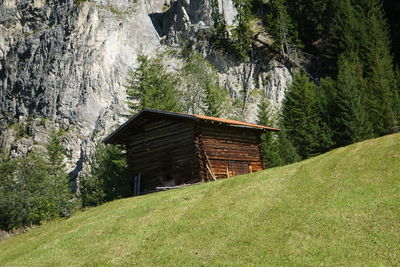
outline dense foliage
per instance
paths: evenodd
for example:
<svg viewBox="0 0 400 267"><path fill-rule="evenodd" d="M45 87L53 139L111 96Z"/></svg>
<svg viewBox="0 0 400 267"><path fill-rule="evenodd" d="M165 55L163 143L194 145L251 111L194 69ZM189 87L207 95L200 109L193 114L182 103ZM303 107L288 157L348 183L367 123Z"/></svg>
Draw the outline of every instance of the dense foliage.
<svg viewBox="0 0 400 267"><path fill-rule="evenodd" d="M68 175L66 173L64 162L64 151L60 142L60 135L56 132L52 132L48 145L46 147L46 153L32 152L23 157L12 159L4 155L0 156L0 229L6 230L39 223L53 218L69 216L76 205L76 202L70 188Z"/></svg>
<svg viewBox="0 0 400 267"><path fill-rule="evenodd" d="M184 113L201 114L203 113L210 116L221 116L227 104L227 92L220 86L218 76L214 66L198 53L192 52L186 57L183 67L178 74L180 78L179 88L182 93L182 106Z"/></svg>
<svg viewBox="0 0 400 267"><path fill-rule="evenodd" d="M277 124L282 129L282 133L294 147L296 152L304 159L324 152L332 148L399 131L400 109L398 74L394 65L391 50L392 40L385 15L381 0L300 1L284 0L272 0L262 6L266 12L266 30L274 37L276 49L280 49L281 54L289 54L289 50L285 49L285 43L323 63L317 71L310 65L303 64L299 65L288 62L295 70L294 80L287 92ZM266 153L264 157L267 164L271 166L285 164L276 156L283 153L279 151L277 144L279 136L263 138ZM309 67L314 78L310 80L311 74L306 72Z"/></svg>
<svg viewBox="0 0 400 267"><path fill-rule="evenodd" d="M157 57L151 58L144 56L139 56L139 65L137 69L131 71L126 90L129 99L128 108L128 113L134 113L144 108L149 108L169 111L202 114L213 116L220 116L227 106L227 92L220 86L216 69L206 59L197 52L189 50L184 52L184 56L180 56L183 62L182 68L177 73L167 70L165 65L167 60L167 55L163 54L157 55Z"/></svg>
<svg viewBox="0 0 400 267"><path fill-rule="evenodd" d="M286 131L281 127L281 132L278 134L274 132L269 132L262 134L261 139L263 158L265 164L267 168L284 165L299 161L300 157L297 152L291 141L287 137ZM270 105L269 100L265 99L259 104L258 119L257 123L264 125L276 126L280 116L278 116L272 112Z"/></svg>
<svg viewBox="0 0 400 267"><path fill-rule="evenodd" d="M143 108L147 108L165 110L178 112L181 111L181 106L177 92L176 85L178 79L176 75L167 71L160 58L151 59L145 56L139 56L138 61L139 65L137 69L131 71L126 91L128 100L129 112L134 113Z"/></svg>
<svg viewBox="0 0 400 267"><path fill-rule="evenodd" d="M121 147L110 145L99 144L97 147L90 166L90 172L83 177L81 183L81 198L83 207L92 206L96 206L102 203L120 198L131 196L132 186L128 173L125 153Z"/></svg>

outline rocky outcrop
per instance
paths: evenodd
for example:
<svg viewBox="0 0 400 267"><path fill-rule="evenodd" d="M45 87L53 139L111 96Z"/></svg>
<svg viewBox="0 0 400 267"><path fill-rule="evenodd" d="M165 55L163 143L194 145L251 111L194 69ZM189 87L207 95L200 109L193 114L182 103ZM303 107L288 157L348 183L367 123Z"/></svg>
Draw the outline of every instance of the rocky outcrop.
<svg viewBox="0 0 400 267"><path fill-rule="evenodd" d="M153 54L160 45L159 37L148 14L152 11L152 7L143 2L135 1L89 1L78 4L74 1L6 1L2 2L0 33L0 103L2 132L1 137L2 146L10 149L13 154L23 153L32 148L26 139L35 140L39 127L29 121L45 119L53 122L53 126L62 128L69 133L66 146L70 152L71 168L81 162L86 162L91 150L87 143L94 143L116 124L122 121L119 115L124 113L125 101L124 85L128 69L135 67L136 59L139 54ZM33 129L28 136L23 136L10 145L10 139L14 131L7 128L14 124L23 124Z"/></svg>
<svg viewBox="0 0 400 267"><path fill-rule="evenodd" d="M182 40L188 40L197 44L197 48L216 65L223 82L233 98L243 97L243 92L253 99L247 105L245 114L248 120L254 120L256 105L259 98L249 92L264 91L278 107L287 84L291 82L291 74L287 68L275 61L271 62L268 69L263 69L256 64L238 62L218 51L214 51L200 33L212 27L212 8L209 0L188 1L137 0L0 0L0 146L11 152L12 156L17 156L45 143L49 132L54 128L62 128L65 133L63 142L68 152L71 172L78 173L87 161L96 143L122 121L120 114L124 113L125 103L125 84L129 69L135 68L138 54L154 55L159 50L167 46L179 46ZM232 0L218 0L219 9L229 24L233 24L236 13Z"/></svg>
<svg viewBox="0 0 400 267"><path fill-rule="evenodd" d="M234 6L233 0L221 0L217 1L219 7L213 7L210 0L200 0L196 1L176 1L169 11L164 13L164 17L160 21L167 21L162 30L162 43L174 46L184 40L185 44L189 43L214 65L218 70L221 82L229 92L231 98L243 100L244 102L242 106L237 112L238 117L243 117L249 121L256 121L257 107L262 95L268 97L271 101L272 107L276 109L280 108L284 96L285 90L292 80L292 74L290 68L272 58L268 64L257 59L246 62L242 62L220 50L215 50L210 44L209 39L205 38L213 27L212 12L217 12L221 13L229 28L235 25L237 12Z"/></svg>

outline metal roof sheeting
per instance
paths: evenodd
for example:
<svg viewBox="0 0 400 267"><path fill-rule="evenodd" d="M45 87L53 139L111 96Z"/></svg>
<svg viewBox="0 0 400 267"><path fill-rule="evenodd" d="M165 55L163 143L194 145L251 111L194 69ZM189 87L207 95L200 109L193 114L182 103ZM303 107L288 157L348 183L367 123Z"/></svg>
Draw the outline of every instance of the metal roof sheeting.
<svg viewBox="0 0 400 267"><path fill-rule="evenodd" d="M181 119L201 121L215 123L232 127L241 127L264 131L273 131L277 132L280 131L279 129L262 125L240 121L213 117L202 115L188 114L175 112L171 112L159 110L151 109L144 109L136 114L111 134L103 140L103 143L109 143L120 134L125 130L137 119L142 116L147 115L145 114L151 115L151 114Z"/></svg>
<svg viewBox="0 0 400 267"><path fill-rule="evenodd" d="M233 120L220 118L207 116L203 115L192 115L195 116L197 118L207 120L223 123L228 124L232 126L238 125L239 126L246 126L252 128L256 128L268 130L273 131L279 131L279 129L261 125L245 122Z"/></svg>

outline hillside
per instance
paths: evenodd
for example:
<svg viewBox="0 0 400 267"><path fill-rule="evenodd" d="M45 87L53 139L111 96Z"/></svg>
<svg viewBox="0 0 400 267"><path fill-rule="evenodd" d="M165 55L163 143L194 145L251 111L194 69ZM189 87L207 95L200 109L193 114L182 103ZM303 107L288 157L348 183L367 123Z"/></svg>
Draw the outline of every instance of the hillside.
<svg viewBox="0 0 400 267"><path fill-rule="evenodd" d="M396 265L400 265L400 134L395 134L337 149L317 157L291 165L233 178L182 189L115 201L80 213L65 221L50 223L21 235L0 242L0 265L12 266L21 265L29 266L48 265L129 265L133 264L148 265L254 265L262 264L296 266L301 265Z"/></svg>

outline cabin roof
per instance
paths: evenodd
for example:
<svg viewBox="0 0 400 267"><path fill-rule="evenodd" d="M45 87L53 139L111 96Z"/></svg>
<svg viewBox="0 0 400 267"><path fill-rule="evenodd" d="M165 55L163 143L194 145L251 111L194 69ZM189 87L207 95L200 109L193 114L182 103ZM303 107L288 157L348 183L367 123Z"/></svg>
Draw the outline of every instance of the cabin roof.
<svg viewBox="0 0 400 267"><path fill-rule="evenodd" d="M141 120L146 117L151 118L157 118L174 119L190 121L195 122L207 122L230 127L238 127L251 129L259 131L272 131L279 132L279 129L262 125L240 121L220 118L201 115L189 114L151 109L144 109L132 117L112 133L103 140L103 143L119 143L115 141L125 133L136 126L137 128Z"/></svg>

